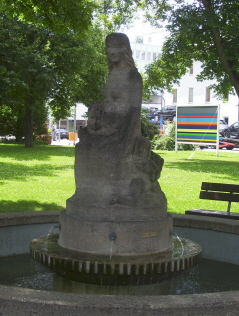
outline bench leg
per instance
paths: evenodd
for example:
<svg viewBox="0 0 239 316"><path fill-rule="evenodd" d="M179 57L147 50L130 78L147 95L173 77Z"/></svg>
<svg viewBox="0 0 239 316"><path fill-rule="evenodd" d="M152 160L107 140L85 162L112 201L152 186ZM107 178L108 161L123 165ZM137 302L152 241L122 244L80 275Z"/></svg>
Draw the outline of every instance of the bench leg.
<svg viewBox="0 0 239 316"><path fill-rule="evenodd" d="M232 201L228 201L227 213L230 214L231 202Z"/></svg>

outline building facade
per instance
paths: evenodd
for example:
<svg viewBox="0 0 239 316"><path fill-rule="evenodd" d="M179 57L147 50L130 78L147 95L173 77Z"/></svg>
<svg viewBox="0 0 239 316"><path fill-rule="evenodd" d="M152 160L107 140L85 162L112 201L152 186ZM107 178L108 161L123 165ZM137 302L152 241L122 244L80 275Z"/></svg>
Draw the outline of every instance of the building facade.
<svg viewBox="0 0 239 316"><path fill-rule="evenodd" d="M214 105L220 105L220 118L227 122L230 125L239 120L239 101L237 95L230 94L227 101L217 99L215 96L213 90L209 87L215 82L211 80L206 80L202 82L197 81L196 77L201 71L201 63L194 60L193 65L181 79L178 85L174 85L172 93L166 91L162 94L151 96L151 100L149 104L145 104L150 107L157 107L160 109L164 106L168 106L172 105L181 106L193 105L197 106ZM139 36L131 37L130 40L134 59L137 67L140 72L143 73L145 68L148 64L153 62L156 58L160 58L165 32L161 31L153 32Z"/></svg>
<svg viewBox="0 0 239 316"><path fill-rule="evenodd" d="M220 105L220 118L226 121L230 125L239 120L239 115L238 98L236 94L234 95L230 94L227 101L220 100L215 97L213 90L210 89L210 85L214 83L212 80L206 80L202 82L197 81L196 76L200 73L201 69L201 63L195 60L192 67L188 71L181 79L179 85L175 85L172 93L164 92L164 97L166 105L186 106L188 105L192 106L193 105L197 106L204 105Z"/></svg>

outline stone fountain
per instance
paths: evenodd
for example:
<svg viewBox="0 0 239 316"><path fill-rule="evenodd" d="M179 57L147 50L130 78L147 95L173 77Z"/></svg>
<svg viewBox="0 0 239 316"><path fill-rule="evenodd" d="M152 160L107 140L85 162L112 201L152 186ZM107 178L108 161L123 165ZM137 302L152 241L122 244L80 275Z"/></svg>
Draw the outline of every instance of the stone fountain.
<svg viewBox="0 0 239 316"><path fill-rule="evenodd" d="M140 115L142 100L142 79L134 64L129 41L126 35L121 33L112 33L106 37L106 47L109 69L109 76L102 91L104 102L94 102L89 106L88 117L88 126L80 130L79 136L80 140L75 149L75 172L76 190L74 195L66 201L66 210L60 213L60 235L52 235L48 238L44 237L34 239L31 244L31 252L34 259L50 267L59 274L69 278L90 283L113 284L141 284L158 282L168 275L191 267L197 263L202 248L195 243L186 239L182 241L184 251L176 255L174 247L175 239L173 235L173 219L167 212L167 200L158 182L164 161L161 157L152 152L149 140L141 135Z"/></svg>

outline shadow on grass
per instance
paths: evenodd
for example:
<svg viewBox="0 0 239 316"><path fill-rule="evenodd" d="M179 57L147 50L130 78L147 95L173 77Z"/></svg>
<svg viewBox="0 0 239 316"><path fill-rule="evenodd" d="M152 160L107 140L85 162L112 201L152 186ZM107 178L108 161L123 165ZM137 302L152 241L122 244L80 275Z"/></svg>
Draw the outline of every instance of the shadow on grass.
<svg viewBox="0 0 239 316"><path fill-rule="evenodd" d="M233 180L238 180L239 176L238 162L234 161L230 161L226 160L227 161L220 160L214 161L216 160L208 160L192 159L194 160L180 161L179 163L179 161L171 163L167 163L164 165L168 168L173 169L177 169L182 170L187 172L207 174L207 173L214 174L219 177L223 177L224 179Z"/></svg>
<svg viewBox="0 0 239 316"><path fill-rule="evenodd" d="M0 154L2 158L12 158L19 161L32 160L48 160L50 157L55 156L63 156L74 157L75 153L74 149L76 148L73 146L59 146L41 145L37 145L32 148L26 148L22 145L10 145L0 144Z"/></svg>
<svg viewBox="0 0 239 316"><path fill-rule="evenodd" d="M33 178L38 176L45 177L53 177L58 176L59 172L63 170L64 171L68 170L73 170L74 166L72 163L66 164L59 166L58 166L51 164L45 164L35 165L29 166L25 164L21 164L8 162L9 163L2 162L1 165L1 170L3 175L4 173L4 178L1 179L0 184L0 185L4 185L4 180L19 180L25 182L29 181L30 178L33 182L34 180Z"/></svg>
<svg viewBox="0 0 239 316"><path fill-rule="evenodd" d="M54 203L40 203L36 201L32 200L20 200L15 202L11 201L2 200L1 202L0 213L6 213L15 212L13 213L20 212L40 211L59 211L63 210L62 206L58 205Z"/></svg>

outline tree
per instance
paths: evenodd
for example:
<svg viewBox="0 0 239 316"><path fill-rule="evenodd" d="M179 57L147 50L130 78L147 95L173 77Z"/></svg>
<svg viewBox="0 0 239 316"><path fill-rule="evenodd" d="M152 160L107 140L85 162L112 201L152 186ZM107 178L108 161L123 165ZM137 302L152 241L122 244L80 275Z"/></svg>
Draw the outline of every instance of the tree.
<svg viewBox="0 0 239 316"><path fill-rule="evenodd" d="M66 40L67 34L56 37L53 40L56 50L53 51L50 57L51 61L56 65L61 65L60 67L56 66L54 69L54 77L56 88L52 93L52 97L49 103L53 113L53 116L57 119L67 116L68 110L77 102L82 102L87 106L94 100L101 99L101 90L104 84L108 71L107 62L105 52L105 40L106 32L96 22L88 32L87 38L72 38L70 43Z"/></svg>
<svg viewBox="0 0 239 316"><path fill-rule="evenodd" d="M99 5L96 1L86 0L50 0L46 1L38 0L1 0L0 6L0 10L11 17L17 17L22 21L51 29L51 31L64 33L70 30L82 33L89 28L92 22L92 16L94 11Z"/></svg>
<svg viewBox="0 0 239 316"><path fill-rule="evenodd" d="M41 0L0 0L0 11L5 13L10 17L17 17L22 21L28 23L32 23L36 25L48 28L57 33L64 33L70 30L73 31L76 36L83 36L85 33L96 19L100 20L101 22L108 31L113 31L123 24L131 24L133 15L137 9L139 4L133 0L119 1L121 0L49 0L45 1Z"/></svg>
<svg viewBox="0 0 239 316"><path fill-rule="evenodd" d="M0 44L1 77L0 94L1 109L0 128L6 128L4 121L8 120L7 128L9 132L14 133L19 140L24 134L25 138L25 147L33 147L33 134L37 128L36 122L44 122L46 119L46 104L49 99L48 105L52 108L54 114L59 117L64 117L68 115L70 108L77 101L82 101L87 104L93 99L99 97L100 87L98 82L104 83L104 79L107 72L107 65L104 50L104 42L105 34L98 25L91 26L87 32L88 37L84 38L76 38L72 32L61 34L52 33L49 29L19 21L17 18L10 19L3 15L0 17L0 32L2 40ZM90 85L91 87L91 95L87 92ZM20 125L22 128L15 128Z"/></svg>
<svg viewBox="0 0 239 316"><path fill-rule="evenodd" d="M34 121L41 116L43 121L43 113L46 113L46 100L51 108L54 116L58 118L67 116L71 105L78 101L88 104L99 95L107 70L105 54L103 54L105 34L110 31L114 31L116 26L128 22L136 7L132 1L118 1L106 0L102 1L84 0L50 0L46 1L38 0L0 0L0 11L2 15L1 23L7 23L8 28L3 27L0 31L4 33L4 40L0 45L3 49L1 54L0 83L0 99L2 111L0 109L0 130L7 130L16 133L17 138L21 138L23 128L15 128L17 125L23 127L22 121L25 116L25 146L32 147L33 141ZM7 125L2 123L7 117L11 117L11 121ZM99 20L103 21L100 26Z"/></svg>
<svg viewBox="0 0 239 316"><path fill-rule="evenodd" d="M238 13L239 1L213 0L198 0L189 5L183 1L174 1L174 5L166 7L166 11L158 10L155 1L154 14L154 19L167 19L168 23L167 27L169 35L164 44L161 58L147 68L147 72L148 78L146 84L147 89L152 90L156 88L167 89L172 89L172 83L178 83L180 78L184 75L194 59L202 63L202 70L197 79L201 81L207 79L216 80L212 87L219 98L223 98L230 93L236 92L239 97L239 61L238 57L239 43L239 36ZM166 5L166 1L161 1ZM153 16L148 16L150 20Z"/></svg>
<svg viewBox="0 0 239 316"><path fill-rule="evenodd" d="M27 147L32 147L32 140L33 130L33 124L34 108L39 107L43 104L43 100L46 98L48 89L47 82L47 76L49 76L49 67L41 68L44 63L46 66L45 43L47 41L48 31L42 28L37 29L36 27L27 25L15 19L9 19L5 16L1 14L0 21L1 26L0 29L2 40L0 44L1 56L0 55L1 65L1 79L0 98L3 121L6 119L7 115L11 117L6 126L10 129L12 127L11 133L15 132L18 140L20 139L25 128L25 138Z"/></svg>

